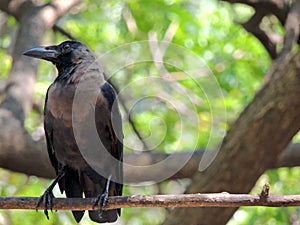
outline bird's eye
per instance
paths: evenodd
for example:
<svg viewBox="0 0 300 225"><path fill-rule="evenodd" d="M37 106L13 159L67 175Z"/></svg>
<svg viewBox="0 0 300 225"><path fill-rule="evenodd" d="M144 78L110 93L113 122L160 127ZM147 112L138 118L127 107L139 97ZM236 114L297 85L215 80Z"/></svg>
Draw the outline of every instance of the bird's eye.
<svg viewBox="0 0 300 225"><path fill-rule="evenodd" d="M67 44L63 46L64 51L65 50L69 50L70 49L70 45L68 44Z"/></svg>

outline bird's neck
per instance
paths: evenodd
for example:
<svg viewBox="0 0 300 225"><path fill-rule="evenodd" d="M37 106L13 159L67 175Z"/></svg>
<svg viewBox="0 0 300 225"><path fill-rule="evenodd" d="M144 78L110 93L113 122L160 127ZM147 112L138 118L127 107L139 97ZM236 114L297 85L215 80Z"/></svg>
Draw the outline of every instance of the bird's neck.
<svg viewBox="0 0 300 225"><path fill-rule="evenodd" d="M70 83L70 79L71 79L73 73L76 71L77 65L70 65L61 67L58 65L57 64L58 75L55 81L65 82Z"/></svg>
<svg viewBox="0 0 300 225"><path fill-rule="evenodd" d="M92 80L92 86L96 85L99 87L105 82L102 68L99 64L95 63L90 64L87 66L86 64L80 63L62 67L61 68L57 66L58 72L58 76L55 81L55 82L59 82L63 84L77 84L80 82L86 82L91 83L88 81Z"/></svg>

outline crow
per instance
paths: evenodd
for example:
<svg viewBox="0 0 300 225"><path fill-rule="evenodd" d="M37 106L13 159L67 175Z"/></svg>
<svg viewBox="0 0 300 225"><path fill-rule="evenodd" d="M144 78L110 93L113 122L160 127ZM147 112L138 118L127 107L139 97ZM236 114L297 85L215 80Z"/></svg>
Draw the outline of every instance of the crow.
<svg viewBox="0 0 300 225"><path fill-rule="evenodd" d="M69 40L58 45L37 47L31 49L23 53L24 55L50 61L55 65L58 71L58 75L47 91L44 109L44 126L49 158L56 172L57 177L40 198L36 207L43 203L45 216L49 219L48 209L52 209L53 189L58 182L61 193L65 192L68 198L76 198L89 197L96 198L93 207L98 205L100 210L89 210L89 216L91 220L99 223L116 221L121 214L121 209L104 210L109 196L122 196L123 183L123 139L121 115L118 107L116 94L113 88L104 78L103 68L98 64L94 55L87 46L77 41ZM79 223L85 211L72 211L74 218Z"/></svg>

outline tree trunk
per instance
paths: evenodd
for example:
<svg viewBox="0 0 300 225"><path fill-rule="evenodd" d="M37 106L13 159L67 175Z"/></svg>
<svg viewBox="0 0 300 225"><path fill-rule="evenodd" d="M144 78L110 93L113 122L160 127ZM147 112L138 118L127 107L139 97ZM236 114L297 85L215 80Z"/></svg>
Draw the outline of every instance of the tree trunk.
<svg viewBox="0 0 300 225"><path fill-rule="evenodd" d="M186 193L224 192L239 193L248 193L254 185L256 181L265 170L270 167L284 148L288 145L293 137L300 130L300 50L294 57L288 57L282 61L275 61L268 73L264 84L253 100L246 108L235 123L232 126L225 138L221 146L220 152L210 167L203 172L198 172L194 177ZM187 208L179 209L173 210L167 217L164 225L184 224L197 225L225 224L230 219L237 208Z"/></svg>
<svg viewBox="0 0 300 225"><path fill-rule="evenodd" d="M49 162L47 154L39 154L45 150L45 142L35 142L27 132L24 127L24 121L26 116L32 108L32 104L38 63L36 59L25 57L22 54L25 50L41 44L43 37L47 30L52 28L58 19L66 13L71 7L80 2L79 0L61 1L54 1L50 4L42 5L38 5L32 1L23 1L14 0L10 1L0 1L0 9L16 18L20 22L12 56L13 60L11 71L7 82L3 99L0 105L0 163L9 163L8 169L13 168L18 164L18 172L26 171L29 164L33 166L36 162L45 163L45 168L53 174L54 172ZM43 176L44 169L37 174Z"/></svg>

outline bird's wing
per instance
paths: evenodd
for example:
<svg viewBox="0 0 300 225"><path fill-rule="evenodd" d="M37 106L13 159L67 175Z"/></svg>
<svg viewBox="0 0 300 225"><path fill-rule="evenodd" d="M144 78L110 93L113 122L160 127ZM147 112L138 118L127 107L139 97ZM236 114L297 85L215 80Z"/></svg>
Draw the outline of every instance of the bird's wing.
<svg viewBox="0 0 300 225"><path fill-rule="evenodd" d="M107 155L102 155L101 163L98 166L100 167L102 174L98 174L95 170L88 168L82 171L83 188L86 197L96 197L99 193L103 192L107 182L108 182L107 178L111 175L111 181L109 184L108 196L122 196L123 178L123 149L122 140L123 142L122 123L121 117L116 100L116 95L110 84L106 82L101 88L101 92L97 99L95 110L95 120L97 132L102 144L105 149L101 149L108 152L112 157L107 157ZM102 216L100 219L97 211L89 211L89 217L96 222L114 222L117 218L117 214L121 215L121 209L115 209L102 212Z"/></svg>
<svg viewBox="0 0 300 225"><path fill-rule="evenodd" d="M116 168L113 168L112 175L119 182L114 182L115 187L114 191L114 195L122 195L123 171L123 143L122 120L121 115L118 106L116 98L116 94L114 90L110 84L107 82L101 87L101 91L103 98L98 98L96 106L96 122L97 130L101 140L106 148L109 150L111 155L116 159L118 163L111 163ZM103 124L106 127L103 130Z"/></svg>
<svg viewBox="0 0 300 225"><path fill-rule="evenodd" d="M48 90L46 96L44 111L44 127L47 145L48 154L52 165L54 168L56 172L57 175L58 173L58 163L57 159L55 155L53 141L53 120L54 118L50 111L49 111L47 106L48 98L48 93L52 85L48 88Z"/></svg>

